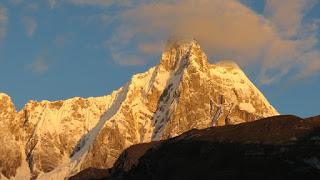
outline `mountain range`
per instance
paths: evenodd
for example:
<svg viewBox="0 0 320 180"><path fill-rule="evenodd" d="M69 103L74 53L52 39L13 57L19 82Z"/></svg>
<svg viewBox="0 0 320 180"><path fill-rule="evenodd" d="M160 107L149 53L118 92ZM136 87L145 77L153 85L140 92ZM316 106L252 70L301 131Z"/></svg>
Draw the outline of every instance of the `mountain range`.
<svg viewBox="0 0 320 180"><path fill-rule="evenodd" d="M136 144L155 142L178 136L190 130L233 125L254 121L263 118L280 115L248 78L238 65L230 61L220 61L214 64L210 64L206 55L196 40L170 42L163 53L159 64L146 72L134 75L127 84L107 96L84 98L79 97L58 101L29 101L21 110L17 111L10 97L5 93L0 93L0 144L0 177L10 179L64 179L72 176L87 168L106 169L111 168L125 149Z"/></svg>

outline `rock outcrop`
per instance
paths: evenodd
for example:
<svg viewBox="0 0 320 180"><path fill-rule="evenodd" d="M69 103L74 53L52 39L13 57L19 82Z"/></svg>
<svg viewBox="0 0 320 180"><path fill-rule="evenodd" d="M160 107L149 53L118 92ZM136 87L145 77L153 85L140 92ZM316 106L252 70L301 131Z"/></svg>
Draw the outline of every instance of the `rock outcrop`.
<svg viewBox="0 0 320 180"><path fill-rule="evenodd" d="M14 135L14 131L15 127L14 123L15 119L17 113L14 105L11 100L11 98L7 95L3 93L0 93L0 130L1 128L0 135L0 168L1 174L2 174L6 177L11 177L16 175L16 171L22 164L23 159L22 158L22 152L20 148L20 144L18 140Z"/></svg>

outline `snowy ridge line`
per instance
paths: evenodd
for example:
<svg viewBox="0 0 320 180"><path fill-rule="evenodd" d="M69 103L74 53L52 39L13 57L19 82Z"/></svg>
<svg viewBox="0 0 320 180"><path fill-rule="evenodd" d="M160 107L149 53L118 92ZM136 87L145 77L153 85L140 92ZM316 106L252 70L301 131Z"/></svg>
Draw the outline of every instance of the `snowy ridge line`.
<svg viewBox="0 0 320 180"><path fill-rule="evenodd" d="M128 83L124 88L120 88L116 93L116 97L109 109L104 113L96 126L91 130L89 132L87 137L88 137L83 146L80 150L73 155L68 163L60 166L58 167L54 170L48 173L43 174L36 179L43 180L51 180L64 179L71 176L75 173L79 172L80 171L80 167L82 162L94 140L107 121L114 116L117 111L120 107L122 103L126 96L128 88Z"/></svg>
<svg viewBox="0 0 320 180"><path fill-rule="evenodd" d="M177 94L183 74L185 68L188 66L189 62L187 58L188 57L189 57L191 51L191 47L190 46L189 50L184 58L177 63L179 63L177 69L171 72L169 76L169 78L166 84L166 90L168 90L168 94L167 96L170 101L165 102L161 101L159 105L160 109L156 112L152 121L154 124L155 128L155 132L153 133L151 141L155 141L159 140L162 134L162 127L167 123L163 121L165 117L163 116L168 113L169 117L175 109L179 100L179 97L175 97L175 94ZM164 109L163 111L159 111L163 108L164 105ZM160 118L160 123L159 121Z"/></svg>

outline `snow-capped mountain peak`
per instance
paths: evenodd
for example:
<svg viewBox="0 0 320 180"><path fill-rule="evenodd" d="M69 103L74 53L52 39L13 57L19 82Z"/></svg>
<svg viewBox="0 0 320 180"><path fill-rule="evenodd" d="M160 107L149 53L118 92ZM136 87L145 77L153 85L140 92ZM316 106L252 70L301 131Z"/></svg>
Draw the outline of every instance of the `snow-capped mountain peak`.
<svg viewBox="0 0 320 180"><path fill-rule="evenodd" d="M174 137L193 128L202 128L241 123L279 114L269 103L263 95L251 82L237 65L228 61L224 61L214 64L210 64L207 57L197 41L190 41L171 41L162 55L159 65L151 68L146 72L134 75L126 85L110 95L93 98L76 98L60 101L51 102L47 101L37 102L33 101L29 103L19 112L14 114L15 124L13 129L20 129L19 133L12 132L22 146L33 177L40 179L63 179L88 167L103 168L111 167L122 151L131 145ZM14 173L1 173L8 177L14 177Z"/></svg>
<svg viewBox="0 0 320 180"><path fill-rule="evenodd" d="M193 40L184 42L186 41L181 42L181 41L172 42L168 43L167 48L163 54L162 55L159 66L167 70L168 71L175 71L181 68L185 67L189 64L196 64L201 67L205 66L209 63L208 62L207 58L204 52L202 51L200 46L196 40Z"/></svg>

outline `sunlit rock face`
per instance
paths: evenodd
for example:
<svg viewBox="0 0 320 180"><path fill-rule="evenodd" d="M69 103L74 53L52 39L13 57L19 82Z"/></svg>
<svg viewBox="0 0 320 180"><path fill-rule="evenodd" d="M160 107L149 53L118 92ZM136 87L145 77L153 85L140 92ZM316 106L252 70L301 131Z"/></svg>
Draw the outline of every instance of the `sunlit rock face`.
<svg viewBox="0 0 320 180"><path fill-rule="evenodd" d="M12 102L10 97L6 94L0 93L0 149L0 170L1 174L6 177L10 177L15 176L17 168L21 166L22 156L22 154L20 150L20 145L19 143L13 134L13 131L14 119L16 115L16 110Z"/></svg>
<svg viewBox="0 0 320 180"><path fill-rule="evenodd" d="M7 128L10 128L14 126L14 120L16 116L16 109L11 99L7 94L1 93L0 94L0 125L5 125L9 127Z"/></svg>
<svg viewBox="0 0 320 180"><path fill-rule="evenodd" d="M278 114L261 93L251 82L236 64L226 61L214 64L209 63L207 57L197 42L192 40L185 42L174 42L170 44L162 55L159 65L151 68L147 72L135 75L127 84L110 95L96 98L73 98L68 100L52 102L46 101L39 102L31 101L18 113L14 112L12 116L16 124L10 129L16 129L17 134L11 131L15 138L22 142L25 157L29 165L32 176L41 179L62 179L89 167L100 168L110 168L124 149L132 145L176 136L193 128L202 128L253 121L263 117L273 116ZM6 107L10 105L1 105Z"/></svg>
<svg viewBox="0 0 320 180"><path fill-rule="evenodd" d="M231 62L225 61L215 64L209 64L207 57L195 40L190 42L179 44L174 44L164 52L159 65L142 74L135 75L125 88L123 97L119 100L120 105L115 109L112 110L112 116L108 119L95 138L90 143L87 152L83 154L80 165L77 170L90 167L101 168L106 168L111 167L123 149L134 144L164 139L176 136L193 128L204 128L212 126L221 126L227 124L236 124L255 120L265 117L277 115L278 113L268 102L262 94L251 82L237 65Z"/></svg>
<svg viewBox="0 0 320 180"><path fill-rule="evenodd" d="M59 165L68 162L70 158L77 149L77 144L81 144L85 134L89 132L96 124L99 121L100 117L108 108L113 99L112 95L102 97L83 99L85 98L74 98L63 101L50 102L46 101L39 102L31 101L19 112L20 117L24 119L24 124L22 128L25 130L26 134L25 140L26 140L25 150L28 162L34 177L41 173L46 173L51 171Z"/></svg>
<svg viewBox="0 0 320 180"><path fill-rule="evenodd" d="M107 96L83 99L78 97L66 100L53 102L45 101L40 102L32 101L26 104L24 108L17 113L12 102L10 100L9 96L0 96L0 125L6 128L0 132L4 135L0 137L0 142L4 142L5 146L0 146L0 151L5 153L1 153L0 158L0 169L4 169L2 173L6 178L15 177L17 169L22 165L20 161L24 161L27 165L33 179L40 174L46 173L51 171L61 164L69 162L69 159L81 144L85 136L97 123L102 115L109 107L115 97L114 93Z"/></svg>

